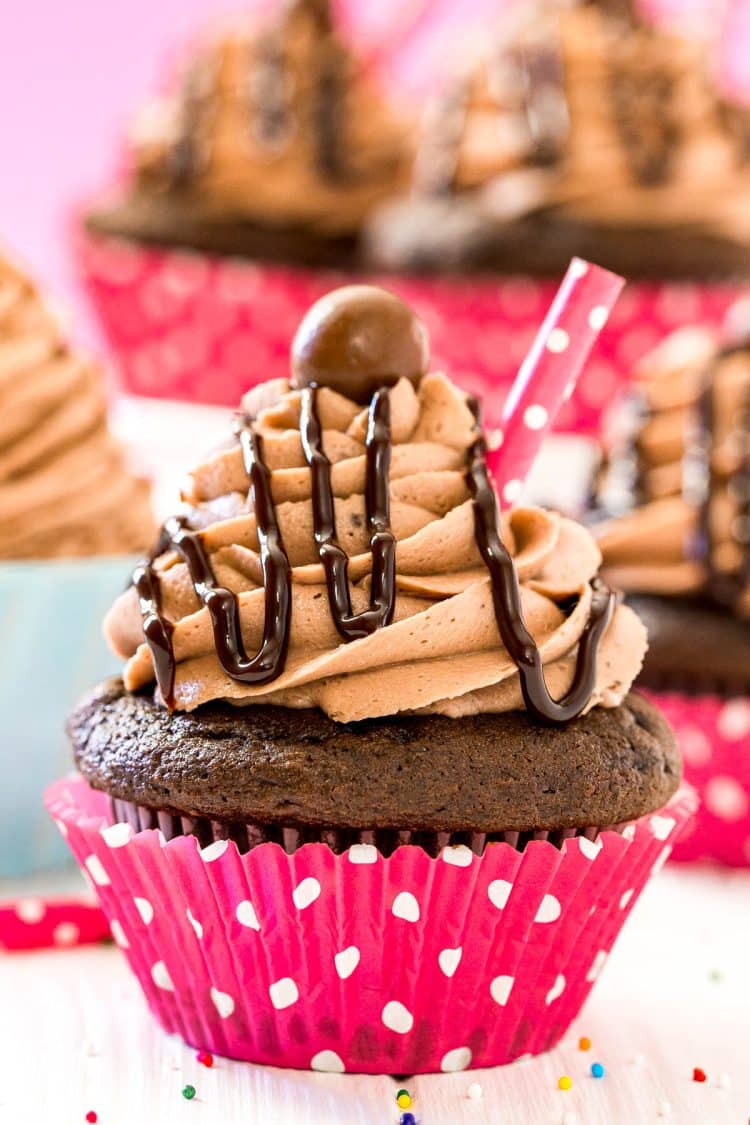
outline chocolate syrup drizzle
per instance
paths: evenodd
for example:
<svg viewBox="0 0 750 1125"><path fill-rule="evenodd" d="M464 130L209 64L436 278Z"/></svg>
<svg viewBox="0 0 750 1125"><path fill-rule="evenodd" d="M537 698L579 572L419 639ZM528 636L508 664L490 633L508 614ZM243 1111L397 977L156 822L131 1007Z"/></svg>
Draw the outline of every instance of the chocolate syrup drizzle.
<svg viewBox="0 0 750 1125"><path fill-rule="evenodd" d="M580 715L589 703L595 686L597 649L611 620L617 603L617 596L598 580L594 583L590 615L580 639L573 682L567 694L559 702L552 699L547 688L540 651L524 623L518 578L512 557L500 538L497 495L490 479L486 461L487 447L481 428L480 406L477 399L469 398L469 406L475 418L476 438L470 450L467 483L474 502L475 536L478 548L490 575L495 616L503 643L518 668L522 692L527 710L544 723L566 723Z"/></svg>
<svg viewBox="0 0 750 1125"><path fill-rule="evenodd" d="M369 610L353 614L348 576L348 556L337 540L334 500L330 476L330 462L323 449L322 433L316 409L316 388L310 387L302 391L301 418L300 429L304 454L311 471L314 536L325 575L331 612L336 628L347 642L368 635L392 622L395 604L396 542L390 527L389 473L391 454L390 427L390 399L387 388L379 389L371 400L366 441L366 510L372 556L372 578Z"/></svg>
<svg viewBox="0 0 750 1125"><path fill-rule="evenodd" d="M735 607L750 583L750 387L745 394L741 417L735 433L736 440L743 445L738 465L726 483L727 490L737 499L737 510L730 525L730 533L741 550L741 562L737 570L729 573L716 566L716 545L713 531L712 502L718 483L714 462L716 443L715 392L713 377L710 371L706 376L696 412L697 430L696 439L685 458L691 472L702 487L698 501L698 531L693 541L692 551L706 570L706 591L715 602L729 608ZM747 348L750 341L726 347L719 355L719 361ZM690 502L694 501L686 488L684 497Z"/></svg>
<svg viewBox="0 0 750 1125"><path fill-rule="evenodd" d="M270 472L263 460L262 440L246 417L238 423L237 429L257 523L266 600L262 645L251 659L244 652L237 595L217 584L200 532L191 530L184 515L167 520L152 555L136 569L133 579L143 618L144 636L152 654L157 682L167 706L173 709L176 662L173 645L173 624L163 615L156 559L166 551L176 550L186 563L196 594L210 613L217 656L227 675L242 683L263 684L275 680L284 669L291 625L291 567L285 551L273 503ZM348 578L348 557L337 539L330 462L324 451L316 405L317 387L302 389L300 433L305 458L311 472L314 536L325 575L331 614L344 641L360 639L392 622L395 607L396 541L389 524L390 400L387 388L378 389L370 402L366 440L366 508L372 558L370 608L354 615ZM500 536L497 497L489 476L478 401L469 399L477 435L468 453L467 484L473 498L476 542L491 579L494 610L502 641L518 668L523 696L529 713L543 723L565 723L580 715L589 703L595 685L597 648L613 616L617 597L600 582L594 582L590 617L581 635L573 684L562 700L554 701L547 690L541 654L523 619L518 579L513 561Z"/></svg>

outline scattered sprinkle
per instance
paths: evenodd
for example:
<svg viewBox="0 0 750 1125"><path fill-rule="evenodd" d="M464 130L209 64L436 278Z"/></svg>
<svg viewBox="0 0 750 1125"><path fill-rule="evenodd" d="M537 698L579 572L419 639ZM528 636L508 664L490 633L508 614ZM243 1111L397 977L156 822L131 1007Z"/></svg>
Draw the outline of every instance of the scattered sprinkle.
<svg viewBox="0 0 750 1125"><path fill-rule="evenodd" d="M558 1080L558 1088L561 1090L566 1091L571 1089L573 1084L572 1079L568 1076L563 1074Z"/></svg>
<svg viewBox="0 0 750 1125"><path fill-rule="evenodd" d="M416 1125L416 1117L410 1112L408 1111L401 1114L400 1119L400 1125Z"/></svg>
<svg viewBox="0 0 750 1125"><path fill-rule="evenodd" d="M98 1116L96 1112L91 1110L86 1113L85 1118L86 1122L90 1125L94 1125L98 1120Z"/></svg>
<svg viewBox="0 0 750 1125"><path fill-rule="evenodd" d="M672 1108L671 1103L665 1100L660 1103L658 1110L659 1116L664 1117L670 1117L672 1113Z"/></svg>
<svg viewBox="0 0 750 1125"><path fill-rule="evenodd" d="M709 973L709 980L714 983L720 983L723 979L723 973L718 969L712 969Z"/></svg>
<svg viewBox="0 0 750 1125"><path fill-rule="evenodd" d="M718 1078L717 1083L720 1088L725 1090L731 1088L731 1080L729 1074L725 1073L721 1073Z"/></svg>
<svg viewBox="0 0 750 1125"><path fill-rule="evenodd" d="M400 1109L409 1110L412 1104L412 1100L408 1090L402 1089L397 1092L396 1101Z"/></svg>
<svg viewBox="0 0 750 1125"><path fill-rule="evenodd" d="M579 1050L584 1051L588 1051L591 1047L591 1042L590 1038L586 1037L580 1037L578 1044Z"/></svg>
<svg viewBox="0 0 750 1125"><path fill-rule="evenodd" d="M194 1086L189 1084L184 1086L182 1090L182 1096L187 1100L191 1100L195 1098L196 1094L196 1090Z"/></svg>
<svg viewBox="0 0 750 1125"><path fill-rule="evenodd" d="M196 1060L202 1065L208 1068L214 1067L214 1059L212 1054L206 1051L199 1051L196 1056Z"/></svg>
<svg viewBox="0 0 750 1125"><path fill-rule="evenodd" d="M562 1125L578 1125L578 1116L575 1111L569 1110L564 1113L562 1120Z"/></svg>
<svg viewBox="0 0 750 1125"><path fill-rule="evenodd" d="M646 1059L645 1054L638 1052L633 1056L631 1061L633 1066L641 1066L645 1063Z"/></svg>
<svg viewBox="0 0 750 1125"><path fill-rule="evenodd" d="M95 1043L91 1041L87 1041L84 1046L84 1052L87 1057L97 1057L99 1054L99 1050Z"/></svg>
<svg viewBox="0 0 750 1125"><path fill-rule="evenodd" d="M602 1079L605 1075L605 1069L603 1065L598 1062L594 1062L591 1067L591 1071L592 1077L596 1079Z"/></svg>
<svg viewBox="0 0 750 1125"><path fill-rule="evenodd" d="M707 1079L707 1075L703 1069L698 1067L694 1067L692 1077L694 1082L701 1083L705 1083Z"/></svg>
<svg viewBox="0 0 750 1125"><path fill-rule="evenodd" d="M483 1092L481 1085L475 1082L468 1087L467 1094L468 1098L474 1100L478 1100L482 1098Z"/></svg>

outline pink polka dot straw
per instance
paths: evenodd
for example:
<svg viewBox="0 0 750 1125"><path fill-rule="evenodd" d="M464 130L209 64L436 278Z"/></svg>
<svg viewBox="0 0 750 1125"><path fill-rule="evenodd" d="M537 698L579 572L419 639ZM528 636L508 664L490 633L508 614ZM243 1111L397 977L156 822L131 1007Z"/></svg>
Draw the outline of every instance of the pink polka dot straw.
<svg viewBox="0 0 750 1125"><path fill-rule="evenodd" d="M625 283L622 277L574 257L528 354L520 367L506 400L499 429L490 442L489 466L497 481L501 502L511 506L520 496L525 478L546 435L565 401L570 398L589 355Z"/></svg>

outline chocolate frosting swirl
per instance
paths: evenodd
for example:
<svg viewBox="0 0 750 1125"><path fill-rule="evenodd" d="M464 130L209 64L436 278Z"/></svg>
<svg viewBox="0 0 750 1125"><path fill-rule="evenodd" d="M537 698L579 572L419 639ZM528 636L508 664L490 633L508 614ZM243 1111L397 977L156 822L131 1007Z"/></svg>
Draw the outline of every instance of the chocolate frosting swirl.
<svg viewBox="0 0 750 1125"><path fill-rule="evenodd" d="M268 595L264 593L260 512L249 503L249 472L242 442L216 453L195 467L184 491L185 517L203 550L216 584L236 596L238 634L217 633L210 591L197 589L180 549L158 553L151 569L159 584L159 612L168 622L174 665L169 704L185 711L217 698L245 706L263 702L298 708L316 706L341 722L416 710L457 716L524 708L517 662L502 642L494 610L492 582L475 537L475 509L466 472L477 441L476 418L467 397L442 374L427 374L416 387L407 377L379 393L368 408L323 385L313 392L321 447L330 463L329 482L334 505L337 543L348 557L349 606L337 609L326 576L324 523L313 499L317 486L306 461L304 429L311 391L282 381L262 385L245 396L240 417L240 434L252 430L261 445L275 522L291 568L291 608L286 661L278 675L264 683L249 683L227 673L225 658L240 639L246 653L260 652L269 634ZM502 542L514 560L521 614L537 648L551 698L565 696L577 680L578 653L598 612L593 586L601 556L588 533L573 522L540 510L520 509L501 518ZM645 649L645 633L634 613L620 605L605 624L594 675L579 708L618 705L638 672ZM145 640L137 590L131 589L118 599L108 617L105 630L115 650L126 659L125 683L133 691L154 682L154 659ZM387 496L368 496L368 461L377 455L377 422L389 421L391 445ZM377 590L370 544L385 533L396 541L391 600L390 578ZM364 620L374 610L379 616L347 642L339 631L342 619Z"/></svg>
<svg viewBox="0 0 750 1125"><path fill-rule="evenodd" d="M254 31L238 25L204 41L189 62L176 93L148 106L134 129L132 141L133 180L130 190L135 199L162 201L173 209L185 202L193 219L247 220L269 226L298 225L334 235L355 231L375 204L407 187L412 158L410 122L393 110L336 31L327 0L293 0L282 5L272 24Z"/></svg>
<svg viewBox="0 0 750 1125"><path fill-rule="evenodd" d="M41 558L133 553L142 550L155 534L148 484L127 471L122 449L107 428L107 407L101 374L93 360L68 346L60 324L33 284L0 250L0 558Z"/></svg>
<svg viewBox="0 0 750 1125"><path fill-rule="evenodd" d="M750 342L746 337L725 345L701 329L683 329L669 338L643 362L637 374L637 423L617 441L602 496L605 507L625 509L598 530L608 576L625 590L671 596L705 595L743 615L750 614ZM624 461L635 469L635 506L624 504L619 482Z"/></svg>

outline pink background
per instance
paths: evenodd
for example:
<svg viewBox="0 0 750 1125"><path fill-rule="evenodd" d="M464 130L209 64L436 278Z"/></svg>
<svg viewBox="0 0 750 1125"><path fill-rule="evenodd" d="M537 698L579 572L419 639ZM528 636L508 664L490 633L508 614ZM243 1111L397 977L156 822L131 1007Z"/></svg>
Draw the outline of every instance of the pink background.
<svg viewBox="0 0 750 1125"><path fill-rule="evenodd" d="M52 285L71 293L71 280L63 232L68 207L107 177L129 111L157 81L161 66L170 50L209 18L232 11L249 12L274 0L249 0L239 5L228 0L131 0L125 5L86 0L51 3L47 0L26 0L5 14L0 42L0 235L13 244ZM426 74L445 71L476 24L502 8L505 0L353 0L344 0L354 33L383 62L388 73L414 91L424 82ZM644 5L676 15L682 26L709 17L715 25L723 0L643 0ZM736 80L748 81L744 36L736 32L750 23L750 0L729 0L734 16L730 68Z"/></svg>

